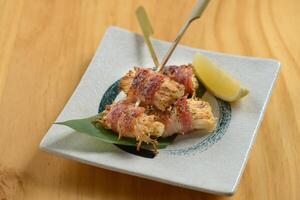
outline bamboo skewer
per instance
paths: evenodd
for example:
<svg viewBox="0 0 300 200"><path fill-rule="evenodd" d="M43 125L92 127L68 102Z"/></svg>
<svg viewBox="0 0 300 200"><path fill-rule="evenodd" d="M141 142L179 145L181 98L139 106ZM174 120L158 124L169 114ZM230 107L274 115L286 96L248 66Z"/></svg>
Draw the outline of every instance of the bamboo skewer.
<svg viewBox="0 0 300 200"><path fill-rule="evenodd" d="M150 37L154 32L144 7L141 6L136 9L136 16L138 20L140 27L142 30L145 42L148 48L153 61L153 62L158 69L159 65L158 59L152 44Z"/></svg>
<svg viewBox="0 0 300 200"><path fill-rule="evenodd" d="M191 23L195 20L200 18L203 12L207 6L210 1L211 0L198 0L198 1L191 14L188 19L178 33L176 37L168 51L162 61L158 69L158 71L161 71L168 61L178 44L181 39Z"/></svg>

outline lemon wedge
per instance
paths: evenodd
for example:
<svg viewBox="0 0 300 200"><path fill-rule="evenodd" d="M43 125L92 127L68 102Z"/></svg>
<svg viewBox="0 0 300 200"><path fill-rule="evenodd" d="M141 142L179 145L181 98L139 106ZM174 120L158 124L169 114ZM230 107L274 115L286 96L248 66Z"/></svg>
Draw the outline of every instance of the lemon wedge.
<svg viewBox="0 0 300 200"><path fill-rule="evenodd" d="M194 71L197 77L204 85L207 89L217 97L221 99L229 102L233 102L238 100L245 96L249 93L249 90L242 85L239 81L235 79L230 75L218 67L213 63L206 57L198 53L194 57L193 63Z"/></svg>

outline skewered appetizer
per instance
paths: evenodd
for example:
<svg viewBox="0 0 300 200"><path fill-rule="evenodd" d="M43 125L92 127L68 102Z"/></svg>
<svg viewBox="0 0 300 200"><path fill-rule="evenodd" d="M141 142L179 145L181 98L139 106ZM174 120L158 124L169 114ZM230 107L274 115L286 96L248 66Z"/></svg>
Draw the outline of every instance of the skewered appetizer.
<svg viewBox="0 0 300 200"><path fill-rule="evenodd" d="M153 145L154 152L157 152L157 147L164 148L176 137L168 137L177 134L188 134L196 130L202 130L206 132L212 132L216 128L217 120L213 115L211 106L206 102L196 97L196 90L199 86L195 75L201 83L214 94L224 100L231 101L238 100L247 94L248 90L237 81L219 69L208 60L202 56L197 54L192 65L169 66L164 68L159 72L144 68L135 68L127 73L121 80L119 87L125 92L126 96L123 100L107 105L105 110L99 115L83 119L65 121L56 123L68 126L79 132L85 132L91 135L99 138L105 142L122 145L133 146L137 146L137 150L139 150L143 142L149 144ZM118 134L118 137L109 131L104 130L103 128L109 129ZM133 138L136 140L122 140L122 137ZM147 145L142 147L148 149ZM222 78L220 82L218 76ZM102 103L100 108L102 109Z"/></svg>
<svg viewBox="0 0 300 200"><path fill-rule="evenodd" d="M187 99L187 95L176 101L174 105L171 109L166 111L150 110L148 112L149 114L153 114L158 117L158 121L162 122L165 126L164 133L160 136L167 137L177 133L186 134L194 130L204 130L208 132L214 131L216 124L216 119L213 115L211 107L208 102L206 102L200 99Z"/></svg>
<svg viewBox="0 0 300 200"><path fill-rule="evenodd" d="M158 72L154 72L153 70L144 68L133 68L135 69L130 71L120 80L120 89L124 91L127 95L127 100L131 102L135 102L140 101L143 106L153 105L160 110L164 111L174 103L177 99L181 98L184 94L185 89L184 86L175 81L172 80L168 77Z"/></svg>
<svg viewBox="0 0 300 200"><path fill-rule="evenodd" d="M198 87L198 82L194 74L192 65L188 64L190 65L184 65L176 66L176 65L164 67L162 71L162 73L170 78L170 79L175 81L185 86L185 94L194 94L196 90Z"/></svg>
<svg viewBox="0 0 300 200"><path fill-rule="evenodd" d="M186 134L194 130L205 130L208 132L212 132L216 126L216 120L212 113L210 105L206 102L199 99L187 99L187 95L176 101L174 105L170 110L162 111L152 108L148 110L142 107L136 107L136 105L125 100L120 101L107 106L105 110L97 121L105 128L110 129L119 134L119 138L124 137L135 138L138 142L137 149L141 147L142 142L149 143L153 145L154 150L156 150L157 140L160 137L167 137L179 133Z"/></svg>
<svg viewBox="0 0 300 200"><path fill-rule="evenodd" d="M195 98L188 99L189 93L194 95L198 85L198 83L193 72L193 69L191 65L182 65L180 66L170 66L163 69L162 73L156 72L150 69L142 68L135 68L127 73L120 81L120 88L127 94L126 101L131 102L131 106L133 106L135 102L141 102L140 105L146 108L142 111L153 117L153 120L164 125L162 132L155 134L155 138L162 137L167 137L178 133L185 134L197 129L205 130L212 133L216 126L216 120L213 115L209 103ZM131 134L129 135L133 136L136 134ZM115 132L119 132L117 129Z"/></svg>
<svg viewBox="0 0 300 200"><path fill-rule="evenodd" d="M141 107L137 107L133 104L123 100L112 104L106 107L101 116L96 122L98 122L103 126L108 129L110 129L119 134L119 139L122 137L136 138L138 142L137 149L139 149L142 142L151 143L155 150L157 143L156 138L162 136L164 129L164 124L155 120L157 118L153 115L149 115L145 114L145 108ZM153 137L154 139L150 138Z"/></svg>

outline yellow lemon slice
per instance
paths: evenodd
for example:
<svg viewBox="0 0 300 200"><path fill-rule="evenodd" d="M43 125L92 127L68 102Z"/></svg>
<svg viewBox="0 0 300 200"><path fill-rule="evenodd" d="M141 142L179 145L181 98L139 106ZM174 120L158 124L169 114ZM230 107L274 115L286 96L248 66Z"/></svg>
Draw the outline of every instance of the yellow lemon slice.
<svg viewBox="0 0 300 200"><path fill-rule="evenodd" d="M245 96L249 93L249 90L242 85L239 81L235 79L230 75L218 67L213 63L206 57L198 53L194 57L193 63L194 71L197 77L204 85L207 89L217 97L221 99L229 102L233 102L238 100Z"/></svg>

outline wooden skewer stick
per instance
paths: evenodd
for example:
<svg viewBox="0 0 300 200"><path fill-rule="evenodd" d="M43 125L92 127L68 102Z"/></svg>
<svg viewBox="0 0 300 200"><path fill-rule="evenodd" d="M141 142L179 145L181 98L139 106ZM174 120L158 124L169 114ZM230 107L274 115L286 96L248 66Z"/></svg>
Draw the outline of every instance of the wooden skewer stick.
<svg viewBox="0 0 300 200"><path fill-rule="evenodd" d="M144 7L141 6L136 9L136 16L138 20L140 27L141 28L143 33L144 39L149 50L154 64L155 64L156 68L160 67L159 66L159 64L158 59L152 44L150 37L154 32Z"/></svg>
<svg viewBox="0 0 300 200"><path fill-rule="evenodd" d="M174 51L179 42L191 23L195 20L200 18L203 12L207 6L210 1L211 0L198 0L198 1L192 12L190 16L178 33L175 40L173 42L171 46L165 56L158 69L158 71L161 71L166 64L169 59Z"/></svg>

